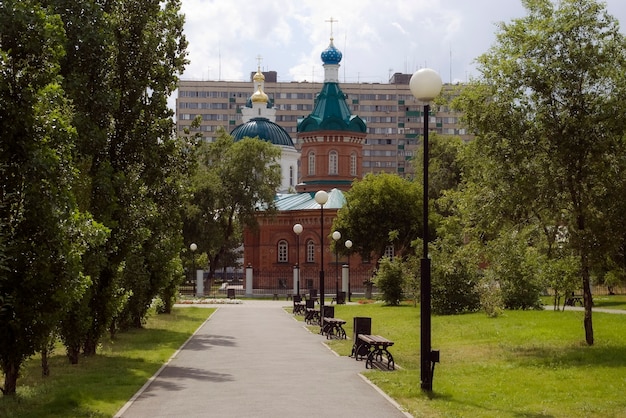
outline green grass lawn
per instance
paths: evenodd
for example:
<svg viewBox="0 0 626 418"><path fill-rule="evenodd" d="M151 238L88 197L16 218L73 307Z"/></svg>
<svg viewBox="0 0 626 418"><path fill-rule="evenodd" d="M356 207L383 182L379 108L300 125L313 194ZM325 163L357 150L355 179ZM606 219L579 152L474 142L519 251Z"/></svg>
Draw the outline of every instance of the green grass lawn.
<svg viewBox="0 0 626 418"><path fill-rule="evenodd" d="M611 309L626 310L626 295L593 295L594 306L595 308ZM543 303L545 304L548 309L554 306L554 298L546 296L541 298ZM559 305L562 309L564 301L562 297Z"/></svg>
<svg viewBox="0 0 626 418"><path fill-rule="evenodd" d="M35 355L25 366L18 381L18 390L15 398L0 396L0 417L6 418L47 417L112 417L174 353L212 313L214 309L191 307L187 308L174 308L172 315L159 315L150 317L144 329L134 330L118 334L114 341L105 341L94 357L81 357L77 365L69 365L62 348L58 348L50 360L51 374L48 378L41 378L40 357Z"/></svg>
<svg viewBox="0 0 626 418"><path fill-rule="evenodd" d="M441 363L436 366L432 397L421 392L419 378L419 309L411 306L389 307L377 304L335 306L335 316L347 320L346 331L352 337L352 317L359 316L372 317L372 332L396 341L391 351L399 368L395 371L364 371L368 378L417 417L626 417L626 315L594 312L595 345L590 347L585 344L582 322L583 313L578 311L507 311L502 317L491 319L481 313L464 315L433 317L433 348L441 351ZM110 417L161 367L211 313L213 309L190 307L175 310L173 315L152 316L144 329L121 334L115 341L104 343L95 357L81 359L77 366L69 366L60 348L51 361L53 375L44 379L40 377L39 357L35 357L27 364L18 383L18 395L14 398L0 397L0 417ZM346 357L351 352L351 341L330 341L331 348Z"/></svg>
<svg viewBox="0 0 626 418"><path fill-rule="evenodd" d="M401 369L392 372L382 371L367 371L366 376L416 417L626 417L626 315L593 313L595 344L590 347L584 342L583 313L572 311L561 312L547 311L508 311L501 317L492 319L481 313L455 316L433 316L433 348L441 351L441 363L436 365L431 398L420 390L419 355L419 309L411 306L391 307L375 304L359 306L353 305L335 307L335 316L348 321L346 327L348 335L352 337L352 317L357 316L372 317L372 331L396 342L390 350ZM351 345L349 341L331 341L330 346L342 355L350 355Z"/></svg>

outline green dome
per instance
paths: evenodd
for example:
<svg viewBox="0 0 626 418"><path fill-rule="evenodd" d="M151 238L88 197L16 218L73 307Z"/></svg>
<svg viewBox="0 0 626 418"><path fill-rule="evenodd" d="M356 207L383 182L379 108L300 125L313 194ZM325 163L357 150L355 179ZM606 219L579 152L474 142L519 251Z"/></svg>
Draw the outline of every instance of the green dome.
<svg viewBox="0 0 626 418"><path fill-rule="evenodd" d="M275 123L265 118L257 117L258 118L253 118L247 122L236 127L231 133L235 141L239 141L245 137L258 137L262 140L276 145L283 146L294 147L294 144L289 134L281 127Z"/></svg>

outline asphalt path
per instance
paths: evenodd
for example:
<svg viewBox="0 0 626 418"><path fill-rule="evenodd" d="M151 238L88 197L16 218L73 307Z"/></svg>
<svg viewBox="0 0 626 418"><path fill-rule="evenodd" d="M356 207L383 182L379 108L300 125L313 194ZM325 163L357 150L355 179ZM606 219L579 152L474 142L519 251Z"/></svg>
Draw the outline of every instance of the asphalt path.
<svg viewBox="0 0 626 418"><path fill-rule="evenodd" d="M412 417L408 413L401 411L398 405L362 376L365 366L364 362L336 355L324 343L325 337L308 331L302 321L297 321L282 308L291 302L247 301L236 305L218 305L218 309L135 396L117 413L116 417L130 418L179 417L250 417L261 418L338 416L343 417L376 418Z"/></svg>

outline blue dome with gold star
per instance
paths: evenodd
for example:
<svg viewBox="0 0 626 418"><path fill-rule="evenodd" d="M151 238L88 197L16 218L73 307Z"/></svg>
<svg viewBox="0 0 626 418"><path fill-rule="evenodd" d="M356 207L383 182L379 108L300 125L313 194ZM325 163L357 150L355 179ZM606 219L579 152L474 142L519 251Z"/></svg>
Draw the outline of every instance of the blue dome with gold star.
<svg viewBox="0 0 626 418"><path fill-rule="evenodd" d="M342 58L342 53L335 47L333 43L333 39L331 38L330 44L321 54L321 58L324 64L338 65Z"/></svg>

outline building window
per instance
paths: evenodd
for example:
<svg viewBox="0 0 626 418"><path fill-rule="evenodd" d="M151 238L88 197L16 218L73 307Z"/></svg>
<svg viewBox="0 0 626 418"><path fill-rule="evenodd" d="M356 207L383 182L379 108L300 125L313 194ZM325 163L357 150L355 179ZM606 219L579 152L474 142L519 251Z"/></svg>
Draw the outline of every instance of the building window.
<svg viewBox="0 0 626 418"><path fill-rule="evenodd" d="M313 241L314 240L308 240L306 244L306 261L310 263L315 262L315 245Z"/></svg>
<svg viewBox="0 0 626 418"><path fill-rule="evenodd" d="M386 257L390 259L391 260L393 260L394 256L394 249L393 245L388 245L385 250L384 257Z"/></svg>
<svg viewBox="0 0 626 418"><path fill-rule="evenodd" d="M308 155L308 172L309 176L311 176L315 175L315 152L311 151Z"/></svg>
<svg viewBox="0 0 626 418"><path fill-rule="evenodd" d="M277 255L278 253L278 260L276 260L280 263L287 263L288 261L288 244L286 240L282 240L278 242Z"/></svg>
<svg viewBox="0 0 626 418"><path fill-rule="evenodd" d="M333 150L334 151L330 151L329 156L329 174L332 175L337 175L338 173L338 156L337 152Z"/></svg>
<svg viewBox="0 0 626 418"><path fill-rule="evenodd" d="M292 186L294 185L294 168L295 167L291 166L289 168L289 185Z"/></svg>
<svg viewBox="0 0 626 418"><path fill-rule="evenodd" d="M353 152L350 156L350 175L353 176L357 176L357 154Z"/></svg>

